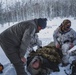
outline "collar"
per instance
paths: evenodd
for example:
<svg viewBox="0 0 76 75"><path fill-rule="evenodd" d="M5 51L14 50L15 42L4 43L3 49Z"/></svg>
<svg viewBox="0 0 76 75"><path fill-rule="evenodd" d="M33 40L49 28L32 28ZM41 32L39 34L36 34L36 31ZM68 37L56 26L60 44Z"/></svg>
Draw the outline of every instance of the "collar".
<svg viewBox="0 0 76 75"><path fill-rule="evenodd" d="M39 32L38 27L38 19L34 19L34 21L36 25L36 32L34 33L38 33Z"/></svg>

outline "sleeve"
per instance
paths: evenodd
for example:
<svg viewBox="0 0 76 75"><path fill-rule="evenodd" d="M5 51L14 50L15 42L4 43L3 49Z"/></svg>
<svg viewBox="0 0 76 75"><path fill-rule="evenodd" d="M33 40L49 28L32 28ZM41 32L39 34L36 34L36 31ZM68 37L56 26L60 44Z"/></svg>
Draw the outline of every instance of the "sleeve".
<svg viewBox="0 0 76 75"><path fill-rule="evenodd" d="M73 45L76 45L76 33L73 29Z"/></svg>
<svg viewBox="0 0 76 75"><path fill-rule="evenodd" d="M54 43L55 45L59 44L57 38L58 38L57 33L58 35L58 29L56 29L53 34Z"/></svg>
<svg viewBox="0 0 76 75"><path fill-rule="evenodd" d="M26 29L23 35L23 36L20 47L20 57L24 57L25 54L27 49L30 44L31 38L35 33L35 27L31 25L30 26L30 27Z"/></svg>
<svg viewBox="0 0 76 75"><path fill-rule="evenodd" d="M42 41L40 40L39 39L37 34L34 35L36 35L35 39L36 37L36 44L38 47L38 48L42 46Z"/></svg>

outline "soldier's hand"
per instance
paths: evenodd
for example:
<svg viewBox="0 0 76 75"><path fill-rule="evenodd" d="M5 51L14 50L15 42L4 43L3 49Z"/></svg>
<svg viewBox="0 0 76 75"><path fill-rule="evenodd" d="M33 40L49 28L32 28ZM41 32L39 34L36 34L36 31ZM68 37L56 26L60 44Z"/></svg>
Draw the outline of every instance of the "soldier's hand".
<svg viewBox="0 0 76 75"><path fill-rule="evenodd" d="M60 49L60 44L57 44L56 47L58 49Z"/></svg>
<svg viewBox="0 0 76 75"><path fill-rule="evenodd" d="M73 43L70 44L70 49L74 47Z"/></svg>
<svg viewBox="0 0 76 75"><path fill-rule="evenodd" d="M23 57L21 58L22 62L26 63L26 59L27 58Z"/></svg>

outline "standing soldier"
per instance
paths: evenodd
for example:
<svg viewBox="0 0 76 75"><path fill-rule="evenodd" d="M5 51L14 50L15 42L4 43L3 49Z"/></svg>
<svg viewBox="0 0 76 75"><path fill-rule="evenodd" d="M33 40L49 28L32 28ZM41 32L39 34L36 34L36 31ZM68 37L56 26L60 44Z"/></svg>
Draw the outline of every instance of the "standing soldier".
<svg viewBox="0 0 76 75"><path fill-rule="evenodd" d="M36 34L34 33L38 33L40 30L45 28L46 27L46 23L47 19L45 18L38 18L40 19L35 19L27 21L21 22L15 25L14 25L11 27L7 29L0 34L0 44L3 49L3 50L8 58L14 66L17 73L17 75L27 75L27 73L26 73L24 68L24 64L26 61L26 57L24 57L25 53L26 53L27 49L30 45L32 37Z"/></svg>

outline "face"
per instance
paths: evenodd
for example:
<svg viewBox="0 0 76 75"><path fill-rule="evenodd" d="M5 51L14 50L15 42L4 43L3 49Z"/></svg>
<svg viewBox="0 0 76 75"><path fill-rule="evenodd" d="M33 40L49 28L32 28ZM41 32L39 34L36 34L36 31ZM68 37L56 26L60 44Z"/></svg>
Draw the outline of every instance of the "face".
<svg viewBox="0 0 76 75"><path fill-rule="evenodd" d="M34 69L38 69L40 66L40 62L41 61L37 60L33 62L32 66Z"/></svg>
<svg viewBox="0 0 76 75"><path fill-rule="evenodd" d="M42 29L39 25L38 28L39 31Z"/></svg>
<svg viewBox="0 0 76 75"><path fill-rule="evenodd" d="M39 25L38 28L36 32L37 33L42 29Z"/></svg>
<svg viewBox="0 0 76 75"><path fill-rule="evenodd" d="M65 30L69 30L71 26L71 23L67 23L69 24L65 25Z"/></svg>

